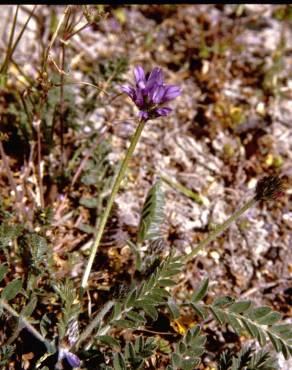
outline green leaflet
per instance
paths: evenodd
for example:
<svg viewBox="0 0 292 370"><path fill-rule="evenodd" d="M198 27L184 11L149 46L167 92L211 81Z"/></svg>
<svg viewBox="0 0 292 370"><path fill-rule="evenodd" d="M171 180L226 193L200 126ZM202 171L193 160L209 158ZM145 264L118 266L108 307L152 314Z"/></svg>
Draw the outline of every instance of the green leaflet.
<svg viewBox="0 0 292 370"><path fill-rule="evenodd" d="M4 223L0 225L0 249L3 247L7 247L10 241L16 238L21 234L23 227L20 225L12 225L12 226L6 223Z"/></svg>
<svg viewBox="0 0 292 370"><path fill-rule="evenodd" d="M256 320L258 324L265 325L272 325L279 321L282 317L282 315L280 313L276 312L270 312L270 313L261 318L260 318Z"/></svg>
<svg viewBox="0 0 292 370"><path fill-rule="evenodd" d="M143 305L143 309L147 315L151 317L154 321L157 320L158 316L158 313L156 309L153 305Z"/></svg>
<svg viewBox="0 0 292 370"><path fill-rule="evenodd" d="M21 311L20 315L24 317L28 317L31 316L31 315L35 309L37 304L37 297L33 295L29 302Z"/></svg>
<svg viewBox="0 0 292 370"><path fill-rule="evenodd" d="M8 270L8 266L4 264L1 264L0 267L0 282L2 281L6 274Z"/></svg>
<svg viewBox="0 0 292 370"><path fill-rule="evenodd" d="M22 287L22 280L20 279L16 279L12 281L3 289L1 296L1 299L7 300L8 301L12 299L21 291Z"/></svg>
<svg viewBox="0 0 292 370"><path fill-rule="evenodd" d="M229 307L229 311L236 313L242 313L246 311L250 308L251 304L251 301L237 301L239 302L235 302Z"/></svg>
<svg viewBox="0 0 292 370"><path fill-rule="evenodd" d="M196 303L203 299L207 292L208 287L209 283L209 279L207 278L203 280L203 281L193 294L191 300L192 302Z"/></svg>
<svg viewBox="0 0 292 370"><path fill-rule="evenodd" d="M273 325L271 328L271 331L278 336L279 336L284 339L288 340L292 340L292 324L281 324L277 325Z"/></svg>
<svg viewBox="0 0 292 370"><path fill-rule="evenodd" d="M98 336L97 338L99 341L112 347L115 347L120 348L120 345L119 341L112 337L107 335L101 335L103 336Z"/></svg>
<svg viewBox="0 0 292 370"><path fill-rule="evenodd" d="M126 365L124 357L121 353L120 354L119 352L114 355L113 362L114 370L126 370Z"/></svg>
<svg viewBox="0 0 292 370"><path fill-rule="evenodd" d="M146 320L145 319L143 316L133 311L131 311L127 313L127 318L128 318L133 321L137 323L135 324L138 325L142 323L145 323Z"/></svg>
<svg viewBox="0 0 292 370"><path fill-rule="evenodd" d="M208 316L208 312L205 306L200 304L198 304L190 303L191 306L199 317L205 320Z"/></svg>
<svg viewBox="0 0 292 370"><path fill-rule="evenodd" d="M180 315L179 307L176 304L173 299L169 299L167 305L169 310L171 314L173 319L178 319Z"/></svg>

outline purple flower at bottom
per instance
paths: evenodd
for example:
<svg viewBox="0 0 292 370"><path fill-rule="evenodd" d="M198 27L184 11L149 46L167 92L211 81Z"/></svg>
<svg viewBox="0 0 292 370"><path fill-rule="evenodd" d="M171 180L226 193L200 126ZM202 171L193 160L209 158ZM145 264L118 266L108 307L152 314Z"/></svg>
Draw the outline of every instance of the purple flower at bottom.
<svg viewBox="0 0 292 370"><path fill-rule="evenodd" d="M139 119L146 121L161 116L166 116L173 110L170 108L163 105L179 96L181 92L181 88L176 85L168 85L164 84L163 71L159 68L154 68L147 77L145 74L144 69L140 66L136 66L134 69L135 86L127 86L125 85L121 86L121 90L127 94L139 109Z"/></svg>
<svg viewBox="0 0 292 370"><path fill-rule="evenodd" d="M81 361L80 360L76 355L71 352L67 352L65 355L66 358L71 367L75 368L80 366Z"/></svg>
<svg viewBox="0 0 292 370"><path fill-rule="evenodd" d="M59 355L58 360L60 361L66 358L67 361L72 368L76 368L80 366L81 362L77 355L74 354L67 349L63 348L60 348L59 351Z"/></svg>

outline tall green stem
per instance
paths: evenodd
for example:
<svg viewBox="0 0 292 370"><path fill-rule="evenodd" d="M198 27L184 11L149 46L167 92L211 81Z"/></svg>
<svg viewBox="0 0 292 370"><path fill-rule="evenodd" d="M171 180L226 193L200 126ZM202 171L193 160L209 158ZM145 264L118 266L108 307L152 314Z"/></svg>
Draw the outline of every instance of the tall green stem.
<svg viewBox="0 0 292 370"><path fill-rule="evenodd" d="M253 197L242 206L244 207L241 208L229 217L225 222L220 225L219 225L204 239L188 254L184 257L185 262L189 261L196 255L211 242L217 238L217 236L223 232L246 211L257 203L257 198Z"/></svg>
<svg viewBox="0 0 292 370"><path fill-rule="evenodd" d="M115 197L116 196L125 173L128 166L129 161L131 158L142 132L145 125L145 121L140 121L133 136L129 147L127 151L118 173L115 179L110 196L108 200L106 208L103 214L99 225L99 229L95 240L93 244L84 274L82 279L81 286L81 295L88 284L87 283L94 260L96 254L101 240L102 236L104 230L112 207Z"/></svg>

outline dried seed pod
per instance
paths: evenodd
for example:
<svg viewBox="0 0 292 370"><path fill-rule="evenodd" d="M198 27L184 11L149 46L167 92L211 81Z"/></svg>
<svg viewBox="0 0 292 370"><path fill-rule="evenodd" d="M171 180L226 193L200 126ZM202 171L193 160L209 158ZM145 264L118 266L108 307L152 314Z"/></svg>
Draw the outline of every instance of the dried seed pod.
<svg viewBox="0 0 292 370"><path fill-rule="evenodd" d="M255 196L256 200L270 200L274 199L274 200L278 198L284 194L283 179L277 176L273 175L274 176L266 176L259 180L256 187Z"/></svg>

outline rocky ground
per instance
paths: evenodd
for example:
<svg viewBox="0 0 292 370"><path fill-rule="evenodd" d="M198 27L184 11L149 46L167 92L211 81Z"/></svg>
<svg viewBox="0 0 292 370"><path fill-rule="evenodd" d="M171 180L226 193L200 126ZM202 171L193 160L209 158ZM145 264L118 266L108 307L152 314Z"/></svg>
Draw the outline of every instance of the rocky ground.
<svg viewBox="0 0 292 370"><path fill-rule="evenodd" d="M136 108L125 95L120 93L120 85L133 81L133 66L142 65L147 71L157 66L163 69L167 83L181 85L183 94L172 103L173 112L170 116L149 122L143 134L116 202L116 218L120 233L103 246L101 253L109 264L103 271L98 263L94 266L93 281L96 285L96 305L104 292L128 276L131 269L131 253L124 239L135 234L146 193L157 177L163 178L166 197L166 219L163 230L169 248L188 253L215 225L222 222L251 196L258 179L268 174L277 174L291 179L292 135L291 131L292 109L292 9L290 5L155 5L101 6L101 19L63 43L58 36L48 58L48 79L39 76L41 55L51 40L53 30L65 10L64 6L38 6L13 55L8 89L0 93L0 110L3 123L11 115L23 122L10 91L15 90L26 96L39 79L42 89L49 79L57 86L48 93L49 102L46 106L45 124L53 133L51 143L42 132L43 143L41 160L44 200L41 199L35 150L23 137L5 142L5 149L18 187L24 194L23 204L28 210L42 205L53 208L53 227L46 232L53 247L55 262L60 265L59 277L70 276L79 280L86 260L85 252L92 239L91 229L95 226L95 212L99 214L108 188L107 177L112 175L113 168L123 156L135 127ZM266 304L281 312L287 322L291 321L292 266L291 251L292 208L290 187L283 198L277 201L263 204L250 210L189 264L174 291L179 303L204 277L209 276L211 283L209 298L222 294L251 299L258 305ZM61 78L66 82L63 105L64 121L63 153L60 152L60 127L53 128ZM0 25L1 53L5 50L15 6L1 6L5 21ZM0 177L2 198L9 202L11 194L2 164ZM33 6L21 6L16 31L20 30ZM198 196L186 196L169 181L181 184ZM56 180L62 155L66 170L61 182ZM214 328L217 344L227 341ZM82 15L80 8L72 7L76 20ZM107 155L107 164L102 163L101 144ZM105 173L99 176L100 184L96 185L96 168ZM292 365L280 359L282 368L288 370ZM83 83L102 86L104 92ZM91 203L98 193L98 203ZM6 124L4 131L12 137Z"/></svg>

